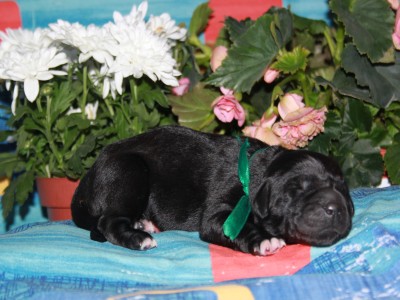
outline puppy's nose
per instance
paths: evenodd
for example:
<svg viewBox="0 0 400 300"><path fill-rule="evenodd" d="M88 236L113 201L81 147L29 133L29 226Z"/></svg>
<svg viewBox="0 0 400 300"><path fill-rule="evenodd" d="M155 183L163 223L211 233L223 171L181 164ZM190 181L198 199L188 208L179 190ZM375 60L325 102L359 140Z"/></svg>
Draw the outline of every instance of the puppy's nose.
<svg viewBox="0 0 400 300"><path fill-rule="evenodd" d="M338 211L338 208L336 204L330 203L332 204L329 204L324 208L327 215L331 217L336 215Z"/></svg>

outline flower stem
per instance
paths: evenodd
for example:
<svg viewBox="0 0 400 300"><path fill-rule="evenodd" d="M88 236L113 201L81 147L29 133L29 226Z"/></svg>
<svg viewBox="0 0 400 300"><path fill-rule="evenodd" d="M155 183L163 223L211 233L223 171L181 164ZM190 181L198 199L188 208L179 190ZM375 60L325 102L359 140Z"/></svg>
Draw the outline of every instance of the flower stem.
<svg viewBox="0 0 400 300"><path fill-rule="evenodd" d="M110 103L109 99L107 97L103 100L105 100L105 103L109 113L111 117L114 117L115 113L113 108L111 104Z"/></svg>
<svg viewBox="0 0 400 300"><path fill-rule="evenodd" d="M46 138L48 141L50 148L57 160L58 164L61 169L63 169L63 162L62 155L59 153L54 141L53 136L51 130L52 126L51 113L51 109L52 97L48 96L46 96L46 111L45 134ZM50 178L51 176L50 171L48 171L48 174Z"/></svg>
<svg viewBox="0 0 400 300"><path fill-rule="evenodd" d="M86 65L84 65L83 72L83 91L80 105L81 111L83 118L85 118L85 109L87 100L88 90L88 70Z"/></svg>
<svg viewBox="0 0 400 300"><path fill-rule="evenodd" d="M345 33L343 25L342 26L338 26L336 36L337 44L336 51L334 54L334 61L337 66L340 65L341 61L341 56L343 51L344 45Z"/></svg>
<svg viewBox="0 0 400 300"><path fill-rule="evenodd" d="M129 81L130 85L131 95L132 104L136 105L139 104L138 97L138 93L137 86L134 79L132 78L130 78Z"/></svg>

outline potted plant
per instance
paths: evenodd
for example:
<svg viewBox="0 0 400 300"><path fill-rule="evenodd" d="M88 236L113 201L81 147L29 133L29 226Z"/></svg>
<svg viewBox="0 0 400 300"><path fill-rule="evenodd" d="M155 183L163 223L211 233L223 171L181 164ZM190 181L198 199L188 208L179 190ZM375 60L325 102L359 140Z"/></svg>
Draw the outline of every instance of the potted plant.
<svg viewBox="0 0 400 300"><path fill-rule="evenodd" d="M174 122L165 94L170 86L177 86L179 73L174 55L186 38L186 29L176 25L167 14L152 16L146 21L147 1L138 6L134 6L129 15L124 16L115 11L113 21L99 27L93 25L85 26L78 23L71 24L61 20L45 29L27 30L8 30L0 35L0 81L11 92L12 98L10 117L8 123L10 130L3 130L0 134L1 140L15 140L17 150L0 154L0 177L7 176L11 181L2 198L3 216L7 217L15 203L23 204L34 189L34 181L38 178L67 178L73 181L78 180L92 164L102 148L111 142L137 134L153 127ZM43 185L39 183L41 191Z"/></svg>
<svg viewBox="0 0 400 300"><path fill-rule="evenodd" d="M186 86L190 81L190 87L178 96L174 95L169 96L170 103L181 124L198 130L225 133L240 133L260 139L271 145L278 144L288 148L306 148L333 156L338 160L351 187L378 186L386 169L393 185L400 183L400 33L400 19L399 2L383 0L366 1L329 0L332 18L332 26L323 21L307 19L296 15L286 8L272 8L256 20L238 20L228 17L212 50L198 39L199 31L205 28L211 12L206 3L198 8L194 15L197 26L190 27L186 45L191 56L182 70ZM381 154L381 149L387 150L383 161Z"/></svg>

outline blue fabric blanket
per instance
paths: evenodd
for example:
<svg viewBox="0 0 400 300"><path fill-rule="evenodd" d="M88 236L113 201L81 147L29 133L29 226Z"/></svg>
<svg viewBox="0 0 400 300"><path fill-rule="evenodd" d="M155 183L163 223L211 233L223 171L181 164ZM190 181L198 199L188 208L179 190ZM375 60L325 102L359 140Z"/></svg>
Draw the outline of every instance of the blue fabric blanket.
<svg viewBox="0 0 400 300"><path fill-rule="evenodd" d="M106 243L98 243L90 240L88 232L75 227L71 221L59 222L36 223L25 225L0 236L0 299L203 299L391 299L400 298L400 187L391 187L383 189L358 189L351 192L356 208L353 230L348 238L329 248L309 248L309 263L299 269L293 276L273 276L217 282L215 278L215 268L210 250L210 245L200 240L198 234L178 231L163 232L156 235L158 248L142 252L129 250ZM267 258L254 258L261 262L265 262L266 267L274 265L274 255Z"/></svg>

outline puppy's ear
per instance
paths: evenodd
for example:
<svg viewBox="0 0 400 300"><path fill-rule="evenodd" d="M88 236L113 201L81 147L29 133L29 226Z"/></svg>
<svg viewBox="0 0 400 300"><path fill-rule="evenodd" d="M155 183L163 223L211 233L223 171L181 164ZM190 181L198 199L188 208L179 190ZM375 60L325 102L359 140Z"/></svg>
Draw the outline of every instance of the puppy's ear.
<svg viewBox="0 0 400 300"><path fill-rule="evenodd" d="M253 211L254 215L262 219L268 216L269 212L269 204L271 195L271 191L270 184L268 180L265 180L264 182L260 184L253 195L252 202Z"/></svg>

